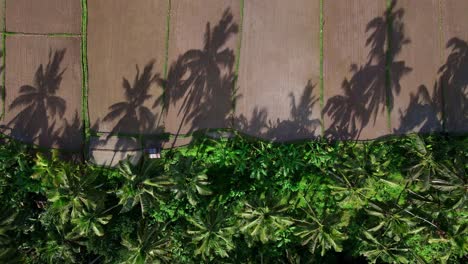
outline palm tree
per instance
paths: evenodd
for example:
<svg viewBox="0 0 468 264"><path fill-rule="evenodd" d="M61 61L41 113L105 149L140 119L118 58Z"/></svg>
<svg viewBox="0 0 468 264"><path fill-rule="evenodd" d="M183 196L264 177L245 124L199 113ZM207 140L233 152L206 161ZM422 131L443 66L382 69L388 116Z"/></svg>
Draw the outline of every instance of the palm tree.
<svg viewBox="0 0 468 264"><path fill-rule="evenodd" d="M196 205L199 199L197 195L207 196L212 194L212 191L209 186L211 184L206 173L207 169L201 160L197 160L192 157L187 157L179 154L178 157L173 159L170 164L167 165L166 174L173 182L172 190L175 194L177 199L186 198L191 205Z"/></svg>
<svg viewBox="0 0 468 264"><path fill-rule="evenodd" d="M171 257L171 247L170 234L166 231L164 226L157 224L151 226L145 221L139 221L136 240L127 236L122 238L122 245L127 249L122 259L124 259L121 263L129 264L164 263L170 263Z"/></svg>
<svg viewBox="0 0 468 264"><path fill-rule="evenodd" d="M279 231L283 231L293 224L293 220L288 217L285 213L290 209L286 201L281 201L274 198L270 195L265 195L264 193L259 196L261 197L256 197L250 201L245 203L245 207L243 212L239 214L242 219L240 231L244 233L255 240L265 243L276 240L276 235Z"/></svg>
<svg viewBox="0 0 468 264"><path fill-rule="evenodd" d="M343 208L360 208L364 206L368 201L369 197L368 193L372 192L372 188L364 186L365 181L364 177L360 176L357 171L354 171L354 174L347 175L340 170L336 173L329 171L338 181L341 185L331 185L327 186L332 190L332 194Z"/></svg>
<svg viewBox="0 0 468 264"><path fill-rule="evenodd" d="M149 207L151 207L156 200L164 200L167 196L167 191L173 184L170 178L162 175L163 170L159 160L153 160L141 159L140 164L134 165L128 160L123 161L119 165L120 174L125 178L124 184L116 192L116 194L119 199L119 205L122 205L121 213L127 212L139 204L141 209L142 216L144 217Z"/></svg>
<svg viewBox="0 0 468 264"><path fill-rule="evenodd" d="M115 206L108 209L104 209L104 201L101 201L97 206L91 207L85 206L83 210L79 211L75 217L71 219L71 223L73 228L67 238L72 239L89 237L91 235L95 235L100 237L104 235L104 231L103 226L109 223L113 215L110 212Z"/></svg>
<svg viewBox="0 0 468 264"><path fill-rule="evenodd" d="M126 101L116 103L109 107L110 111L104 118L102 122L110 122L119 119L112 130L112 132L126 132L130 130L134 131L136 133L147 131L151 131L154 127L157 116L153 115L150 109L144 105L146 101L152 97L149 93L152 83L161 81L160 80L159 74L154 74L152 73L155 61L150 61L144 68L141 76L139 66L136 64L136 75L132 85L130 83L125 77L123 80L123 86ZM156 99L161 101L161 98Z"/></svg>
<svg viewBox="0 0 468 264"><path fill-rule="evenodd" d="M371 202L365 210L368 215L368 221L374 225L376 225L366 231L373 233L378 233L382 236L388 236L393 238L396 240L400 240L402 235L405 235L410 232L412 228L416 230L417 223L413 217L409 214L407 209L397 206L382 204Z"/></svg>
<svg viewBox="0 0 468 264"><path fill-rule="evenodd" d="M15 247L14 239L10 236L9 232L15 229L14 223L18 214L18 213L2 204L0 208L0 262L7 263L15 262L20 260L17 249Z"/></svg>
<svg viewBox="0 0 468 264"><path fill-rule="evenodd" d="M234 82L233 68L235 60L234 51L224 46L232 35L237 34L238 30L238 25L233 22L233 16L230 9L226 9L219 23L212 29L209 22L206 25L206 30L204 38L204 46L202 50L198 50L192 49L181 55L171 67L169 72L167 81L169 94L169 101L174 103L185 97L178 114L183 114L177 133L178 135L185 122L191 122L199 127L201 122L207 122L207 117L211 120L225 120L230 110L230 104L222 104L215 102L224 99L230 99ZM193 126L190 131L195 130Z"/></svg>
<svg viewBox="0 0 468 264"><path fill-rule="evenodd" d="M432 149L431 144L425 142L423 138L417 135L411 135L407 137L408 140L404 143L404 147L408 152L412 154L410 160L411 164L408 170L409 181L422 181L424 189L427 190L431 187L431 181L439 175L449 177L451 176L446 175L452 172L444 163L439 161L434 155Z"/></svg>
<svg viewBox="0 0 468 264"><path fill-rule="evenodd" d="M440 171L437 176L432 179L431 183L431 187L441 192L438 197L443 204L445 208L449 208L452 210L463 209L468 199L468 178L466 175L466 169L467 159L455 159L453 163L445 162L444 166L441 167Z"/></svg>
<svg viewBox="0 0 468 264"><path fill-rule="evenodd" d="M367 231L363 231L364 237L361 238L362 244L363 242L365 248L363 249L362 254L372 263L381 263L378 261L382 261L388 263L413 263L409 260L417 260L416 264L417 263L426 263L414 255L412 256L410 249L405 247L401 247L402 243L389 238L384 236L378 239L374 237L371 233Z"/></svg>
<svg viewBox="0 0 468 264"><path fill-rule="evenodd" d="M198 213L194 216L187 219L192 226L188 229L187 233L191 236L192 243L196 245L195 255L201 255L204 261L212 260L216 256L224 257L225 258L229 257L228 253L235 248L235 246L232 239L235 232L235 227L223 211L210 209L210 212Z"/></svg>
<svg viewBox="0 0 468 264"><path fill-rule="evenodd" d="M321 256L324 256L328 249L333 248L337 252L342 252L342 242L346 240L347 236L339 229L343 228L340 224L341 217L339 215L335 215L323 213L320 218L318 217L311 205L306 200L307 207L301 210L305 215L299 220L295 220L299 229L294 234L302 240L302 245L307 245L312 255L319 248L321 248Z"/></svg>
<svg viewBox="0 0 468 264"><path fill-rule="evenodd" d="M13 135L31 140L38 140L39 145L51 146L52 144L49 133L49 121L53 120L57 116L62 118L65 112L66 106L66 101L60 97L56 95L61 83L65 70L60 71L60 67L65 55L66 49L53 52L50 50L48 63L45 67L41 63L35 74L34 81L34 85L25 85L20 88L18 97L13 100L9 107L10 110L18 108L24 109L12 119L8 125L12 128Z"/></svg>
<svg viewBox="0 0 468 264"><path fill-rule="evenodd" d="M98 192L102 184L97 183L97 175L81 166L62 162L55 151L51 160L40 154L37 155L36 167L34 167L35 173L34 178L39 178L42 182L49 202L51 202L51 209L60 212L60 217L64 225L70 218L76 218L86 208L96 209L98 201L102 200L102 192Z"/></svg>
<svg viewBox="0 0 468 264"><path fill-rule="evenodd" d="M71 234L70 235L69 225L63 225L58 224L54 226L46 226L47 231L45 244L41 245L35 249L38 255L39 255L39 259L45 263L51 264L64 262L67 263L80 263L79 259L80 253L80 246L84 245L84 238L70 238ZM55 212L50 212L53 214ZM45 215L43 213L42 217Z"/></svg>

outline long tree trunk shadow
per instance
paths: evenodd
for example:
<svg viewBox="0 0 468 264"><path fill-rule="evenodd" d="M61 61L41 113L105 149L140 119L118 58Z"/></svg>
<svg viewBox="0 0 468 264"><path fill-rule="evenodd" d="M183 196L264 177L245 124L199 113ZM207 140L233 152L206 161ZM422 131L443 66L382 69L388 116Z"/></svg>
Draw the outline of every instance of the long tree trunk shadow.
<svg viewBox="0 0 468 264"><path fill-rule="evenodd" d="M375 125L377 119L386 113L387 107L393 109L393 93L399 94L401 88L399 81L404 75L411 72L411 68L407 67L404 61L394 61L395 56L401 51L402 47L410 41L404 34L404 26L403 22L404 10L402 9L394 10L397 1L392 1L391 5L383 15L375 18L368 23L365 31L370 34L366 41L365 46L370 49L369 53L367 57L367 62L363 65L351 64L350 69L352 76L343 80L342 85L343 94L334 96L328 99L323 109L323 114L329 116L331 122L325 132L325 137L344 140L355 140L360 139L362 131L369 125ZM388 47L388 23L392 23L392 31L391 48ZM389 71L391 78L389 84L385 81ZM390 91L386 90L389 85Z"/></svg>
<svg viewBox="0 0 468 264"><path fill-rule="evenodd" d="M212 128L223 128L229 121L229 115L231 111L231 96L234 89L235 77L234 69L235 57L233 50L225 46L228 40L234 35L238 33L238 26L233 20L233 16L229 7L223 14L218 24L212 28L208 21L204 37L204 46L202 50L193 49L184 53L171 65L166 82L167 93L166 104L171 108L175 108L176 114L171 116L169 122L177 124L175 131L169 131L177 137L181 134L188 134L201 129Z"/></svg>

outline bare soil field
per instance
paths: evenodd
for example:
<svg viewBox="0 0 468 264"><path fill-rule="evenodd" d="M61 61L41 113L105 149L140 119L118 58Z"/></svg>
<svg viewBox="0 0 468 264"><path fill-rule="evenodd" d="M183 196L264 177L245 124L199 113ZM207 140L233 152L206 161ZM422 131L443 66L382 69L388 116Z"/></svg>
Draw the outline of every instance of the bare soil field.
<svg viewBox="0 0 468 264"><path fill-rule="evenodd" d="M39 36L8 36L6 40L6 47L8 51L6 55L6 97L5 102L6 114L2 124L6 133L16 138L45 147L63 148L69 150L79 150L82 146L82 128L81 113L82 77L80 47L80 37L66 38Z"/></svg>
<svg viewBox="0 0 468 264"><path fill-rule="evenodd" d="M234 90L235 72L235 65L240 33L240 1L234 0L208 0L200 4L200 2L189 0L172 1L169 43L169 63L167 101L167 108L166 131L172 134L186 134L197 130L209 128L223 128L230 127L230 118L232 106L231 96Z"/></svg>
<svg viewBox="0 0 468 264"><path fill-rule="evenodd" d="M10 32L35 33L47 34L52 33L68 33L81 34L81 1L79 0L22 0L2 0L6 2L6 29ZM98 1L89 1L92 2L100 2Z"/></svg>
<svg viewBox="0 0 468 264"><path fill-rule="evenodd" d="M450 132L461 133L468 132L468 20L467 15L468 5L468 1L446 0L444 5L442 5L443 43L443 49L442 53L443 61L442 67L439 69L440 81L443 87L446 99L445 106L445 129Z"/></svg>
<svg viewBox="0 0 468 264"><path fill-rule="evenodd" d="M89 154L91 161L97 164L109 166L114 167L121 161L128 158L133 162L137 162L141 157L143 153L141 143L137 139L112 137L101 136L103 137L92 137L90 141L90 150Z"/></svg>
<svg viewBox="0 0 468 264"><path fill-rule="evenodd" d="M340 1L340 5L333 1L324 1L324 56L324 114L325 136L337 139L372 139L389 134L386 105L385 72L385 57L386 35L387 26L385 20L386 1L364 0L360 1Z"/></svg>
<svg viewBox="0 0 468 264"><path fill-rule="evenodd" d="M439 0L423 1L400 0L392 10L393 24L392 28L391 51L393 55L393 60L389 62L391 86L393 101L393 108L391 112L391 123L393 133L402 134L414 132L430 133L442 130L442 96L438 84L438 70L442 62L438 53L442 48L439 26Z"/></svg>
<svg viewBox="0 0 468 264"><path fill-rule="evenodd" d="M89 91L88 96L91 127L96 131L133 134L152 134L159 133L163 127L162 110L162 100L157 101L163 95L163 90L159 81L161 77L165 59L166 22L168 9L167 0L134 0L130 1L118 0L100 0L98 1L89 1L88 30Z"/></svg>
<svg viewBox="0 0 468 264"><path fill-rule="evenodd" d="M235 111L235 128L250 135L278 141L311 138L320 134L320 105L319 101L320 93L319 83L320 65L320 46L319 38L320 12L319 1L291 1L274 0L270 1L245 1L245 7L238 87Z"/></svg>

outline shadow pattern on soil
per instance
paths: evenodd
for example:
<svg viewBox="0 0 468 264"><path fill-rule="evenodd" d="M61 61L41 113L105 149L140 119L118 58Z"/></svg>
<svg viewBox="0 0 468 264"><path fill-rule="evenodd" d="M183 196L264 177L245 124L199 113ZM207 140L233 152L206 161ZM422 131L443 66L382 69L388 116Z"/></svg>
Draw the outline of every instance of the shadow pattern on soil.
<svg viewBox="0 0 468 264"><path fill-rule="evenodd" d="M166 104L169 108L174 107L177 112L174 120L167 121L178 124L175 135L191 133L200 129L215 128L223 128L231 123L232 95L236 78L234 71L235 58L234 51L226 46L227 41L239 32L239 26L234 22L230 7L224 11L219 23L213 27L207 22L203 49L192 49L179 56L171 65L165 85L166 89Z"/></svg>
<svg viewBox="0 0 468 264"><path fill-rule="evenodd" d="M443 126L446 132L464 132L468 131L468 43L461 39L454 37L447 42L446 47L450 52L445 62L438 70L439 76L431 91L424 85L419 86L417 93L411 95L409 107L405 113L400 113L401 124L399 128L394 130L394 133L401 134L410 132L417 128L420 131L442 131Z"/></svg>
<svg viewBox="0 0 468 264"><path fill-rule="evenodd" d="M135 65L136 72L132 82L123 76L122 85L125 100L114 104L109 107L109 111L102 120L97 120L95 124L91 127L91 131L99 131L99 126L100 122L113 124L111 131L104 137L92 137L90 144L90 151L94 150L107 152L108 161L110 165L125 157L125 152L137 152L142 149L141 134L147 133L154 130L156 134L163 134L162 117L163 113L155 113L154 108L162 105L163 101L163 96L156 98L152 107L147 106L153 100L152 89L153 85L162 86L162 80L159 73L154 72L155 60L150 60L144 67L141 72L139 65Z"/></svg>
<svg viewBox="0 0 468 264"><path fill-rule="evenodd" d="M225 128L226 124L248 134L276 141L313 138L321 127L320 119L314 119L312 112L319 100L314 94L315 85L309 80L298 99L293 93L289 94L290 113L287 120L273 120L268 117L267 109L256 107L249 120L244 116L232 116L232 102L243 95L234 94L236 77L234 72L235 56L234 51L225 45L229 39L238 33L239 27L233 20L233 15L228 7L214 28L207 22L204 37L203 49L191 49L181 55L172 63L165 81L154 70L155 60L149 61L142 70L136 64L136 74L132 81L124 77L122 83L125 100L111 105L108 113L101 121L115 123L109 136L103 140L97 141L97 145L103 145L109 140L111 135L133 130L139 133L157 128L163 134L162 120L165 113L154 114L153 109L161 105L174 107L177 112L176 119L171 121L178 123L176 137L182 132L189 133L208 128ZM332 97L325 104L322 114L330 116L332 121L324 136L331 139L358 140L364 128L375 123L378 117L394 104L393 94L399 94L401 90L400 80L413 70L403 62L394 59L410 41L404 34L404 10L395 8L395 0L386 13L373 19L367 24L366 31L369 35L364 45L370 49L366 62L362 65L350 64L351 77L344 79L341 87L343 94ZM7 124L12 136L27 142L36 142L41 146L66 148L82 141L82 125L77 112L71 122L63 118L67 105L64 99L57 95L66 69L60 69L66 52L62 50L50 51L48 63L37 68L32 85L24 85L19 88L19 95L9 106L9 111L19 110L18 114ZM401 126L395 129L393 133L406 133L418 128L422 131L438 130L443 124L450 130L466 130L468 121L468 44L463 39L453 38L446 45L450 52L444 65L439 68L439 77L431 91L421 84L416 93L411 95L409 107L405 113L400 112ZM141 142L136 138L126 137L118 140L114 149L122 151L141 149ZM152 97L151 90L154 84L165 88L165 94L157 99ZM154 104L152 108L147 106L148 101ZM97 131L98 122L91 129Z"/></svg>
<svg viewBox="0 0 468 264"><path fill-rule="evenodd" d="M33 143L45 148L57 148L71 150L80 150L82 147L82 125L77 111L71 122L65 119L64 115L67 107L67 103L64 99L57 95L59 89L66 69L61 69L61 65L66 53L66 48L61 50L49 51L49 60L46 65L42 64L37 68L34 76L32 85L24 85L19 88L19 94L8 107L8 111L20 111L11 119L6 126L2 126L12 137L28 143Z"/></svg>
<svg viewBox="0 0 468 264"><path fill-rule="evenodd" d="M443 112L444 114L444 126L447 131L464 132L468 132L468 43L464 40L455 37L449 40L446 46L447 49L451 50L444 65L440 67L439 72L440 76L439 83L444 91L444 97L445 99Z"/></svg>
<svg viewBox="0 0 468 264"><path fill-rule="evenodd" d="M244 133L275 141L285 141L298 138L303 139L314 137L316 130L320 128L321 123L320 119L312 119L312 111L319 100L313 93L315 87L309 79L298 101L292 91L289 95L290 103L290 112L289 119L285 120L276 119L274 122L268 116L267 110L264 108L255 108L249 121L245 116L241 115L235 118L235 127Z"/></svg>
<svg viewBox="0 0 468 264"><path fill-rule="evenodd" d="M401 87L399 81L405 75L410 73L412 69L406 66L405 61L395 61L394 58L410 40L404 34L404 26L403 22L404 10L400 9L395 10L396 1L393 1L391 7L381 16L375 18L368 23L365 31L369 34L365 46L370 48L366 63L363 65L351 64L350 69L352 75L349 79L345 78L342 83L343 94L334 96L328 99L323 110L323 114L330 117L331 122L325 132L325 137L334 139L347 140L355 140L359 139L363 129L370 125L375 125L377 119L386 113L386 106L393 108L393 92L400 93ZM392 53L388 50L387 46L389 34L388 29L388 23L392 23L392 37L391 41L392 45ZM387 79L388 75L392 78ZM386 69L391 73L389 75Z"/></svg>
<svg viewBox="0 0 468 264"><path fill-rule="evenodd" d="M163 103L162 96L155 99L153 107L148 107L146 102L150 102L153 98L151 91L153 84L162 85L162 80L159 73L154 73L155 60L151 60L145 66L141 73L140 67L136 64L136 73L132 82L123 76L122 87L124 91L125 101L115 103L109 107L109 113L103 118L102 122L107 123L115 123L107 137L98 139L91 142L91 149L102 149L109 143L114 144L113 148L117 151L124 151L137 150L141 149L141 145L138 139L132 136L118 137L114 143L113 137L124 134L137 136L148 131L156 131L157 135L163 133L163 126L161 125L162 113L154 113L153 109ZM98 131L100 119L91 128L92 131Z"/></svg>

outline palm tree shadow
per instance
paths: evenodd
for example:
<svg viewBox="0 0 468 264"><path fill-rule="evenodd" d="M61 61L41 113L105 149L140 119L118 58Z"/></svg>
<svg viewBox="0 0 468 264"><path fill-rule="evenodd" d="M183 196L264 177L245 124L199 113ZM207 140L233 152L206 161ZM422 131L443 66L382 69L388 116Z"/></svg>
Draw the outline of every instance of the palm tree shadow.
<svg viewBox="0 0 468 264"><path fill-rule="evenodd" d="M144 68L142 73L136 64L136 75L131 85L129 79L123 78L123 86L125 97L125 101L119 102L114 104L109 107L110 112L103 118L103 122L110 122L115 123L107 138L108 139L112 136L126 134L136 136L156 130L156 133L162 133L163 129L161 123L162 114L153 114L152 110L144 104L153 97L150 93L150 89L154 83L161 85L162 81L159 74L153 72L155 61L151 60ZM138 143L136 138L126 136L117 141L116 150L126 150ZM162 97L158 97L155 101L153 108L162 103ZM98 121L92 129L97 130ZM100 143L105 144L105 142Z"/></svg>
<svg viewBox="0 0 468 264"><path fill-rule="evenodd" d="M423 85L419 86L417 94L411 93L410 98L410 103L405 113L400 110L400 126L398 129L394 129L394 133L399 134L404 134L415 130L422 131L438 131L443 127L438 116L438 111L435 109L440 109L440 102L437 90L437 84L435 84L432 96L426 86Z"/></svg>
<svg viewBox="0 0 468 264"><path fill-rule="evenodd" d="M278 119L274 121L270 120L266 109L256 107L253 112L250 121L243 114L235 118L235 127L245 133L274 141L287 141L315 137L317 129L321 126L320 118L312 119L313 111L314 107L319 100L314 94L313 91L315 87L309 79L298 101L292 92L289 94L290 102L290 117L286 120L282 120Z"/></svg>
<svg viewBox="0 0 468 264"><path fill-rule="evenodd" d="M468 43L461 39L454 37L448 41L446 48L451 50L444 65L440 66L439 73L440 75L439 80L440 90L439 94L443 93L443 98L445 99L443 112L445 119L445 129L449 132L468 132Z"/></svg>
<svg viewBox="0 0 468 264"><path fill-rule="evenodd" d="M447 58L446 62L439 68L439 78L434 84L432 92L432 97L427 87L421 85L417 93L411 95L409 107L405 113L400 112L401 126L393 132L398 133L405 133L413 130L418 127L420 131L441 131L443 124L442 118L445 123L445 129L450 132L468 131L468 42L455 37L449 40L446 46L451 51ZM441 111L443 116L440 116L439 111Z"/></svg>
<svg viewBox="0 0 468 264"><path fill-rule="evenodd" d="M328 127L325 131L325 136L333 139L350 140L354 140L359 139L363 129L370 125L375 125L378 118L385 113L387 104L391 110L393 107L393 93L399 94L401 89L399 81L403 76L409 73L412 69L406 66L405 61L395 61L394 57L401 52L402 47L410 41L404 34L404 27L403 23L404 9L395 10L396 1L392 1L391 5L384 15L374 18L367 24L366 31L369 35L365 44L370 50L365 64L359 66L356 64L351 64L350 69L352 76L343 80L342 85L343 94L334 96L328 99L323 110L323 114L329 116L331 121ZM388 35L387 26L388 23L392 23L392 33L391 50L387 50ZM386 83L386 68L390 73L390 77L389 83ZM385 88L390 86L390 92Z"/></svg>
<svg viewBox="0 0 468 264"><path fill-rule="evenodd" d="M269 124L269 128L266 134L267 138L277 141L287 141L293 139L304 139L314 137L317 129L321 126L320 118L312 119L313 111L314 107L319 100L313 93L315 87L309 79L298 102L296 102L296 99L293 93L290 93L290 119L286 120L281 120L277 119L276 122Z"/></svg>
<svg viewBox="0 0 468 264"><path fill-rule="evenodd" d="M62 149L78 149L82 148L83 140L83 125L79 113L76 111L71 122L64 120L64 123L61 129L55 130L55 140L58 147ZM54 130L52 129L51 134Z"/></svg>
<svg viewBox="0 0 468 264"><path fill-rule="evenodd" d="M166 105L174 108L177 112L173 120L167 120L177 125L175 135L190 133L200 129L211 128L223 128L229 121L231 109L231 98L236 78L234 72L235 55L233 50L225 46L228 40L234 35L238 33L238 26L233 20L233 16L229 8L224 11L221 19L217 25L212 28L209 22L206 25L206 31L204 37L204 46L202 50L194 49L190 50L179 56L177 60L171 65L166 82L167 94L166 101Z"/></svg>
<svg viewBox="0 0 468 264"><path fill-rule="evenodd" d="M66 101L62 98L56 95L60 87L65 69L61 70L61 65L67 49L63 49L53 52L50 49L49 56L49 61L45 67L42 63L36 71L34 78L33 85L25 85L20 87L18 95L9 106L9 111L13 111L21 109L17 115L6 125L11 131L11 136L26 142L33 142L44 147L52 147L57 143L56 130L56 125L57 121L63 118L66 108Z"/></svg>

